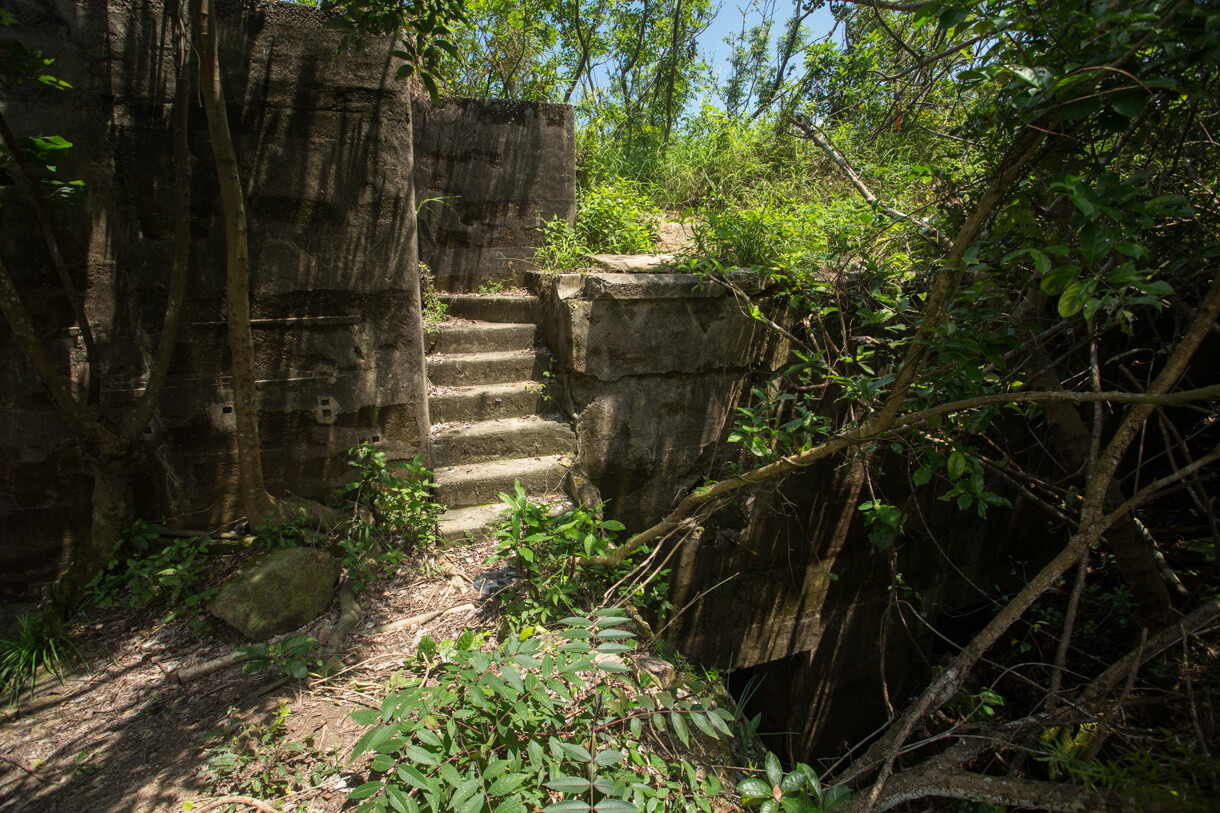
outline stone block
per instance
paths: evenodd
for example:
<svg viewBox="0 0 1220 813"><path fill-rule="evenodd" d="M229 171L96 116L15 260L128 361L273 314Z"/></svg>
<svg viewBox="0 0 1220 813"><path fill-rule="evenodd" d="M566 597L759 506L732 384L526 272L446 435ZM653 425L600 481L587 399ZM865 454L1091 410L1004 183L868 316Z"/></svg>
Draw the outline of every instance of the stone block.
<svg viewBox="0 0 1220 813"><path fill-rule="evenodd" d="M263 640L274 635L291 631L316 618L330 605L341 568L339 562L327 552L311 548L298 547L278 550L256 558L227 580L213 599L209 608L213 615L225 621L252 640Z"/></svg>

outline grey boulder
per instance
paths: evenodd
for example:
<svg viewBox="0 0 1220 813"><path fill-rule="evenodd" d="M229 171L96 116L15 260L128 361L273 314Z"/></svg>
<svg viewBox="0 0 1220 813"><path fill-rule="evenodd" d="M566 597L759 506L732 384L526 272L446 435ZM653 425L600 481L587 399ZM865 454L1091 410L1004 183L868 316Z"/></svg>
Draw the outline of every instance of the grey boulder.
<svg viewBox="0 0 1220 813"><path fill-rule="evenodd" d="M323 550L304 547L282 549L257 557L227 580L213 599L209 608L212 614L230 624L252 640L263 640L274 635L293 630L321 615L330 606L341 567L339 561Z"/></svg>

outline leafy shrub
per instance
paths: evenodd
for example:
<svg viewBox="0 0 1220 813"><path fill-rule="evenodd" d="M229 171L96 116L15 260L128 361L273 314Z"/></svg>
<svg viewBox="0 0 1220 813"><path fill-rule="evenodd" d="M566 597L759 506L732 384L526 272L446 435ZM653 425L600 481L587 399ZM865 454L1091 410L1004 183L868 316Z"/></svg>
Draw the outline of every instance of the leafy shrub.
<svg viewBox="0 0 1220 813"><path fill-rule="evenodd" d="M17 625L14 637L0 639L0 694L8 694L13 702L19 699L23 687L28 683L31 695L35 689L38 673L45 670L62 679L63 660L71 653L80 658L80 653L54 620L42 614L32 613L17 617Z"/></svg>
<svg viewBox="0 0 1220 813"><path fill-rule="evenodd" d="M246 674L254 674L270 669L277 669L289 676L301 680L308 675L310 666L321 666L318 656L320 645L316 638L310 635L298 635L276 642L240 647L239 650L249 658L243 665L242 671Z"/></svg>
<svg viewBox="0 0 1220 813"><path fill-rule="evenodd" d="M691 727L713 739L730 738L732 715L693 695L641 687L621 658L634 650L634 633L622 628L630 620L619 610L607 609L586 617L567 617L562 637L515 636L488 652L480 648L481 636L467 630L456 642L441 645L425 637L418 648L425 674L405 679L405 687L387 694L379 708L353 712L352 719L369 728L353 748L352 758L373 754L369 768L378 777L355 788L350 798L363 801L357 813L397 811L519 812L542 809L554 813L617 813L694 809L711 813L713 798L724 790L716 776L701 777L690 761L671 755L692 745Z"/></svg>
<svg viewBox="0 0 1220 813"><path fill-rule="evenodd" d="M658 214L652 200L631 184L620 178L612 183L595 187L584 193L579 202L575 232L576 240L590 252L627 254L647 253L653 250L657 240Z"/></svg>
<svg viewBox="0 0 1220 813"><path fill-rule="evenodd" d="M792 772L785 773L776 754L768 753L765 759L764 779L755 777L748 778L739 783L737 788L746 806L761 806L761 813L779 813L780 809L786 813L828 813L842 805L851 794L846 786L823 788L815 771L808 764L798 763Z"/></svg>
<svg viewBox="0 0 1220 813"><path fill-rule="evenodd" d="M169 621L185 612L189 620L196 621L203 606L214 596L218 587L202 587L208 575L198 561L208 555L210 540L205 537L174 538L158 550L155 545L163 528L137 519L122 537L119 549L131 552L126 559L114 558L90 585L88 596L103 608L122 602L134 608L142 608L163 599L170 609L165 621Z"/></svg>
<svg viewBox="0 0 1220 813"><path fill-rule="evenodd" d="M423 464L418 454L412 461L388 462L384 452L366 442L349 450L349 466L358 470L358 476L339 490L339 497L366 507L372 514L378 528L384 531L400 534L416 545L427 546L435 542L437 531L437 520L445 508L435 502L431 492L436 486L431 473Z"/></svg>
<svg viewBox="0 0 1220 813"><path fill-rule="evenodd" d="M444 320L447 314L447 304L441 301L435 287L435 278L430 267L426 264L421 262L419 266L421 305L424 323L430 325L438 324Z"/></svg>
<svg viewBox="0 0 1220 813"><path fill-rule="evenodd" d="M633 565L628 564L612 569L597 565L575 568L575 559L606 554L615 547L617 534L625 528L621 522L602 519L600 512L578 508L552 515L547 505L531 501L518 481L512 495L500 493L500 498L508 507L507 516L491 529L498 546L486 563L511 560L525 588L507 600L507 615L517 627L547 623L560 616L597 603L601 593L631 570ZM669 610L667 570L659 572L645 587L628 586L624 591L660 612ZM644 547L635 556L646 555L649 549Z"/></svg>
<svg viewBox="0 0 1220 813"><path fill-rule="evenodd" d="M338 496L365 509L372 515L372 524L357 518L335 540L342 553L343 566L358 591L376 575L393 573L407 556L401 548L404 544L417 549L426 549L434 545L438 537L437 520L445 508L435 502L431 492L436 486L431 474L417 455L412 461L387 462L385 453L366 442L349 450L349 465L358 470L358 476L339 490Z"/></svg>
<svg viewBox="0 0 1220 813"><path fill-rule="evenodd" d="M578 238L574 227L558 216L553 219L543 223L544 245L535 253L535 262L544 269L560 271L575 269L581 265L583 257L588 251Z"/></svg>

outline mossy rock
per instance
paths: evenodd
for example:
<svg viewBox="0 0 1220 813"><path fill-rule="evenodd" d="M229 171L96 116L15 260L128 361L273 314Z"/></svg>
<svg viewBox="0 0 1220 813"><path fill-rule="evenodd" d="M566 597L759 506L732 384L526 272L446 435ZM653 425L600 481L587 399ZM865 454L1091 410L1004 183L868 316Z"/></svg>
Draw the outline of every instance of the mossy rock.
<svg viewBox="0 0 1220 813"><path fill-rule="evenodd" d="M312 548L298 547L278 550L256 558L227 580L212 601L209 608L212 614L225 621L251 639L256 641L293 630L321 615L331 604L341 567L337 559L325 551Z"/></svg>

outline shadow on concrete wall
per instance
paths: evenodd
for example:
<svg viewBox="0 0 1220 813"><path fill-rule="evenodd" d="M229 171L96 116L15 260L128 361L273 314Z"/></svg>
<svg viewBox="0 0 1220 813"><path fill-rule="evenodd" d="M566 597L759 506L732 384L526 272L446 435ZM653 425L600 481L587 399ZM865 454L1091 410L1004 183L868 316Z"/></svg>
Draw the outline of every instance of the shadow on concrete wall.
<svg viewBox="0 0 1220 813"><path fill-rule="evenodd" d="M313 9L282 3L221 3L221 56L230 122L246 191L256 358L265 470L271 490L325 498L346 473L346 449L373 438L393 457L409 457L421 450L426 428L414 228L410 107L408 89L390 80L388 45L332 62L338 40ZM69 265L77 275L103 355L103 409L117 419L140 394L161 325L173 249L172 28L158 3L60 3L52 8L28 7L30 44L57 56L56 69L74 85L64 98L29 92L5 101L6 115L25 132L63 133L76 143L70 167L88 182L88 200L79 209L56 213L56 225ZM191 108L191 148L197 160L192 186L191 260L187 306L166 392L137 456L139 514L200 528L240 514L232 484L235 472L224 310L225 242L211 150L202 109ZM0 352L16 371L5 377L4 445L14 450L3 470L4 480L26 486L1 508L20 536L0 536L0 556L19 589L52 575L61 544L88 531L88 489L79 450L10 341L3 341ZM17 280L65 373L84 374L69 312L57 291L28 207L7 206L1 243L8 265L24 270Z"/></svg>

